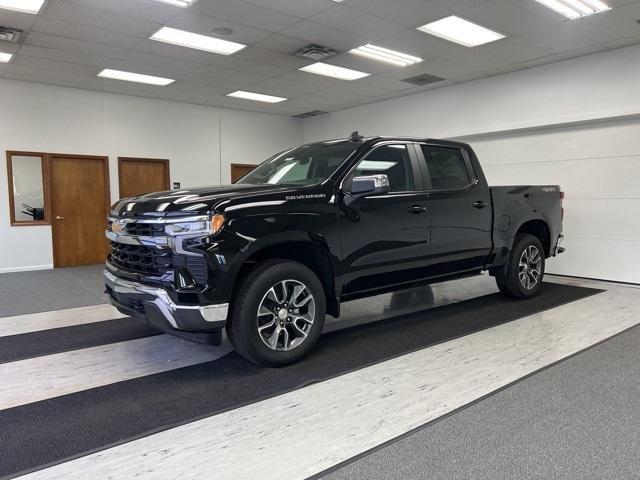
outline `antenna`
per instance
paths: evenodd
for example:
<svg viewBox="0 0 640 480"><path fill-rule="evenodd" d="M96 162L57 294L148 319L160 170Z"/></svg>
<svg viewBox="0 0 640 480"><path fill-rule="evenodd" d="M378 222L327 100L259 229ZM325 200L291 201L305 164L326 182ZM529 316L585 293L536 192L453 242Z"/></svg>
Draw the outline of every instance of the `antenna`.
<svg viewBox="0 0 640 480"><path fill-rule="evenodd" d="M364 138L364 136L359 135L359 133L358 131L354 131L350 136L350 141L355 142L362 142L362 141Z"/></svg>

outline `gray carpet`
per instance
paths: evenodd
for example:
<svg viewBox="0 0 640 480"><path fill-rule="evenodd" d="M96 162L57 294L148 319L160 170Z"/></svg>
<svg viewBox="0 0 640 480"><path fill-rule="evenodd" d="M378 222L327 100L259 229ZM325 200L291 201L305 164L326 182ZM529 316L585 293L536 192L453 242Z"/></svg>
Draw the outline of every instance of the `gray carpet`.
<svg viewBox="0 0 640 480"><path fill-rule="evenodd" d="M107 303L107 298L103 292L104 286L101 273L104 265L92 265L88 266L63 268L58 269L0 274L0 317L56 310Z"/></svg>
<svg viewBox="0 0 640 480"><path fill-rule="evenodd" d="M476 480L525 479L640 479L640 326L595 347L539 373L470 407L437 422L323 477L328 480L355 479L472 479Z"/></svg>

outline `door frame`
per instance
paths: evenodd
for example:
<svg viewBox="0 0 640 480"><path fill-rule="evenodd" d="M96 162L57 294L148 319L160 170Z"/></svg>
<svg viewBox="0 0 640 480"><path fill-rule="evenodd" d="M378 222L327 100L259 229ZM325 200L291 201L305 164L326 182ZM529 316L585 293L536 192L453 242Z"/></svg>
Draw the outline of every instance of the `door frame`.
<svg viewBox="0 0 640 480"><path fill-rule="evenodd" d="M118 189L119 195L121 198L122 184L122 163L125 162L153 163L159 163L165 165L165 190L171 190L170 177L170 163L169 159L144 158L140 157L128 157L118 157Z"/></svg>
<svg viewBox="0 0 640 480"><path fill-rule="evenodd" d="M249 164L231 163L230 166L230 179L232 184L233 182L233 169L234 167L243 168L250 167L253 169L252 170L258 167L260 165L258 164ZM248 174L244 175L238 179L242 178Z"/></svg>
<svg viewBox="0 0 640 480"><path fill-rule="evenodd" d="M17 151L7 150L6 153L8 186L9 193L10 225L15 226L51 225L51 215L49 171L49 154L42 152L37 152ZM44 211L44 220L32 221L25 222L15 220L15 207L14 194L12 180L13 175L12 156L36 156L41 158L42 164L42 177L43 189Z"/></svg>
<svg viewBox="0 0 640 480"><path fill-rule="evenodd" d="M105 227L106 229L107 218L110 210L111 204L109 165L109 157L107 156L85 155L52 153L54 154L48 154L49 171L53 170L53 164L56 158L65 159L81 159L102 161L103 165L103 180L105 188L105 201L104 205L105 219ZM55 236L52 231L56 228L55 218L51 218L52 240L53 266L57 268L55 251L56 253ZM55 187L52 183L52 175L48 177L49 191L52 200L54 196L52 193ZM50 202L51 216L53 215L54 207L53 202Z"/></svg>

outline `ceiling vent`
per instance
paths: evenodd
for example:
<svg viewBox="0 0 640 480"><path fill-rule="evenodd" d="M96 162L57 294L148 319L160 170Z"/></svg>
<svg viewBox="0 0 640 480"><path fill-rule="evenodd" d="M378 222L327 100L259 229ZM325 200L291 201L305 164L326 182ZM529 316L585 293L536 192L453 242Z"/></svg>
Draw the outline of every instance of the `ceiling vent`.
<svg viewBox="0 0 640 480"><path fill-rule="evenodd" d="M428 74L423 74L416 76L407 78L402 80L402 81L413 84L422 86L446 80L445 78L440 77Z"/></svg>
<svg viewBox="0 0 640 480"><path fill-rule="evenodd" d="M310 111L308 112L295 115L292 116L295 118L308 118L321 115L328 113L328 112L320 110L313 110L315 111Z"/></svg>
<svg viewBox="0 0 640 480"><path fill-rule="evenodd" d="M18 43L22 35L22 30L0 26L0 41L4 41L14 43Z"/></svg>
<svg viewBox="0 0 640 480"><path fill-rule="evenodd" d="M296 56L305 58L310 59L316 61L320 61L333 56L338 53L336 50L316 44L309 44L292 53Z"/></svg>

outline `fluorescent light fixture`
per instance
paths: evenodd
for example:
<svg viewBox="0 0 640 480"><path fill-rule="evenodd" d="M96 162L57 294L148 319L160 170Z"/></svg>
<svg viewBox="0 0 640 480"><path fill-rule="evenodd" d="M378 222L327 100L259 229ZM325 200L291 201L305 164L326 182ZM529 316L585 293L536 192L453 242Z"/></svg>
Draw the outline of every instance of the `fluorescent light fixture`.
<svg viewBox="0 0 640 480"><path fill-rule="evenodd" d="M505 38L505 36L499 33L456 16L450 16L417 28L426 33L469 47L473 47L488 43Z"/></svg>
<svg viewBox="0 0 640 480"><path fill-rule="evenodd" d="M319 62L300 68L299 70L320 75L351 81L369 76L371 74L359 71L336 66L321 62Z"/></svg>
<svg viewBox="0 0 640 480"><path fill-rule="evenodd" d="M176 80L171 79L147 75L111 69L104 69L97 75L100 77L125 81L155 85L164 86L168 85L174 82Z"/></svg>
<svg viewBox="0 0 640 480"><path fill-rule="evenodd" d="M150 37L150 39L179 46L206 51L224 55L230 55L246 47L246 45L221 39L199 34L168 27L164 27Z"/></svg>
<svg viewBox="0 0 640 480"><path fill-rule="evenodd" d="M8 63L11 59L13 56L12 54L8 53L0 52L0 63Z"/></svg>
<svg viewBox="0 0 640 480"><path fill-rule="evenodd" d="M610 10L612 8L599 0L536 0L537 2L562 15L570 19L574 19L599 13Z"/></svg>
<svg viewBox="0 0 640 480"><path fill-rule="evenodd" d="M232 97L250 100L263 102L270 103L278 103L287 100L287 98L267 95L252 92L242 91L236 91L231 93L227 94L227 96Z"/></svg>
<svg viewBox="0 0 640 480"><path fill-rule="evenodd" d="M45 1L46 0L0 0L0 9L5 9L32 14L36 14L39 12Z"/></svg>
<svg viewBox="0 0 640 480"><path fill-rule="evenodd" d="M183 8L187 8L197 0L154 0L154 1L171 5Z"/></svg>
<svg viewBox="0 0 640 480"><path fill-rule="evenodd" d="M350 50L349 53L365 57L384 62L403 67L417 63L422 62L422 58L417 57L382 47L369 44Z"/></svg>

